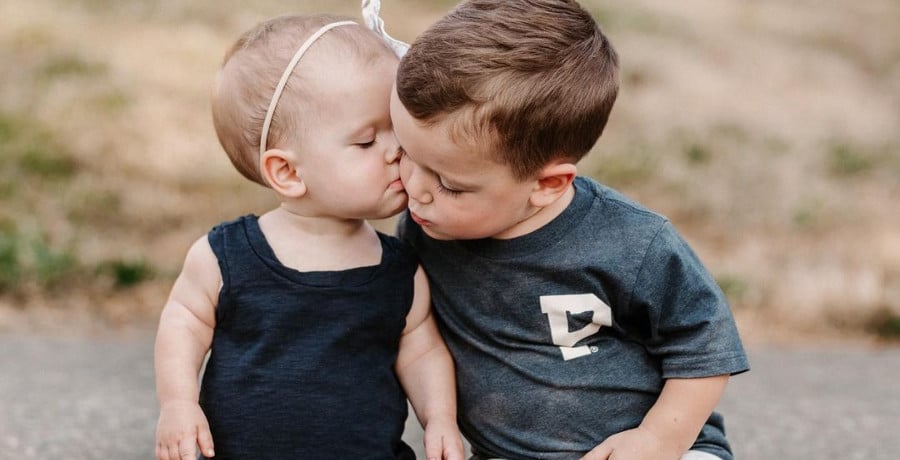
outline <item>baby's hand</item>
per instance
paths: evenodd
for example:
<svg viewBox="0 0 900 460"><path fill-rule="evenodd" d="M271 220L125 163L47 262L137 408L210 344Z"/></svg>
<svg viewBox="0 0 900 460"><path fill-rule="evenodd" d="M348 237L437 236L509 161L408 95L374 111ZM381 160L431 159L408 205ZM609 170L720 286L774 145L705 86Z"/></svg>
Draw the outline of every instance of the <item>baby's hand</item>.
<svg viewBox="0 0 900 460"><path fill-rule="evenodd" d="M666 446L664 442L652 432L644 428L639 427L634 429L621 432L611 436L584 456L581 460L678 460L682 453L677 451L670 446Z"/></svg>
<svg viewBox="0 0 900 460"><path fill-rule="evenodd" d="M212 437L207 420L198 403L190 401L172 401L164 403L161 407L156 436L156 460L196 460L198 444L205 457L214 457L214 450Z"/></svg>
<svg viewBox="0 0 900 460"><path fill-rule="evenodd" d="M464 460L464 453L463 442L456 423L454 419L437 419L430 420L425 428L424 439L426 458L428 460Z"/></svg>

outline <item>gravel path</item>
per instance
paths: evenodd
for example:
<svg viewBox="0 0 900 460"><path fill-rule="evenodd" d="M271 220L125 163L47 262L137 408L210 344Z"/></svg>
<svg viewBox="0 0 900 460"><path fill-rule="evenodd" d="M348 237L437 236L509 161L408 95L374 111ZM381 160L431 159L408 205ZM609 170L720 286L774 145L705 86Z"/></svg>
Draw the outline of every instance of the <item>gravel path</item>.
<svg viewBox="0 0 900 460"><path fill-rule="evenodd" d="M150 333L127 338L59 338L0 335L0 459L52 458L80 460L107 458L153 459L153 432L157 414L153 384L152 341ZM900 347L879 348L829 345L784 348L760 347L750 348L752 372L733 378L719 409L726 415L729 433L738 460L819 460L829 458L879 460L900 459ZM407 438L412 446L419 447L421 435L414 421L410 420Z"/></svg>

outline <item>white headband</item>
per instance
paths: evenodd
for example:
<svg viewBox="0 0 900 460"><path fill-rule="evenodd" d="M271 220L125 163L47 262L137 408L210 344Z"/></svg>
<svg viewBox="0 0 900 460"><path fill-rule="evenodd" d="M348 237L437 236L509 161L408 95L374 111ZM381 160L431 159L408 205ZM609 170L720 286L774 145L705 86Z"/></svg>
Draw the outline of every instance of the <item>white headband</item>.
<svg viewBox="0 0 900 460"><path fill-rule="evenodd" d="M271 99L263 124L260 139L259 150L260 162L266 150L267 143L270 127L275 110L289 78L302 57L316 40L333 28L348 25L358 25L352 21L341 21L327 24L323 26L309 37L298 49L284 71ZM362 12L366 25L384 40L392 49L398 57L403 57L410 45L393 38L384 31L384 22L379 15L381 0L362 0Z"/></svg>

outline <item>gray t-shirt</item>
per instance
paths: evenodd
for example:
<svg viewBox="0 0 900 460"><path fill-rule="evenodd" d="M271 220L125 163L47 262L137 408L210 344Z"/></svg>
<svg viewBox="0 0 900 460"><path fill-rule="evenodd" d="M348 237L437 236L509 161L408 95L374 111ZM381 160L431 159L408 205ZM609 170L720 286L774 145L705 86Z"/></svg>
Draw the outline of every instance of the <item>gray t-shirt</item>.
<svg viewBox="0 0 900 460"><path fill-rule="evenodd" d="M535 232L509 240L492 239L440 241L429 237L406 215L400 220L399 234L416 248L430 281L433 304L444 337L457 365L459 426L472 445L475 456L517 459L576 459L613 434L636 427L655 402L666 378L688 378L740 373L750 368L725 297L704 266L668 221L618 193L585 177L575 180L575 199L559 217ZM714 412L692 448L732 460L720 415Z"/></svg>

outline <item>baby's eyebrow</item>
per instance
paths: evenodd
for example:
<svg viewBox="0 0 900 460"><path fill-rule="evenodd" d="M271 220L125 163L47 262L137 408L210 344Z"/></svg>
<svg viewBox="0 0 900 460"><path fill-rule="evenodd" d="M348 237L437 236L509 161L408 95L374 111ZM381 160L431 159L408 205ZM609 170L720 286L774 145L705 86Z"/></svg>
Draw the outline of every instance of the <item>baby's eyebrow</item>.
<svg viewBox="0 0 900 460"><path fill-rule="evenodd" d="M350 130L350 137L353 138L367 137L376 133L376 129L370 124L366 123L354 129Z"/></svg>

